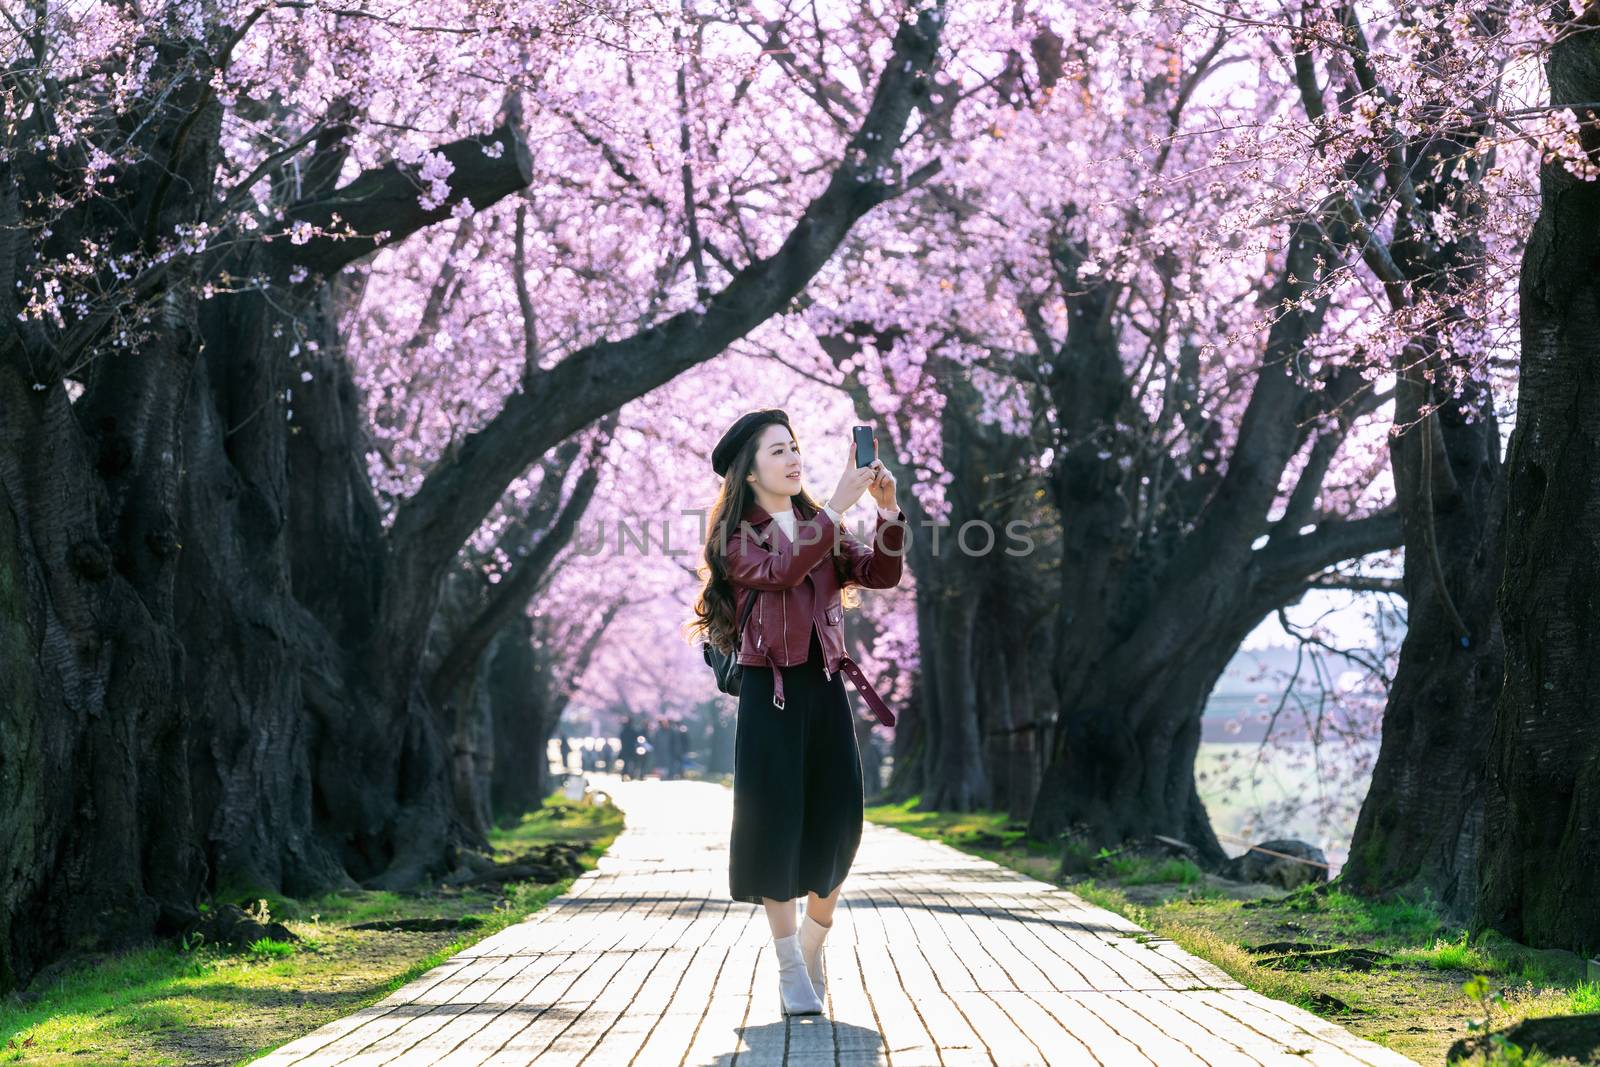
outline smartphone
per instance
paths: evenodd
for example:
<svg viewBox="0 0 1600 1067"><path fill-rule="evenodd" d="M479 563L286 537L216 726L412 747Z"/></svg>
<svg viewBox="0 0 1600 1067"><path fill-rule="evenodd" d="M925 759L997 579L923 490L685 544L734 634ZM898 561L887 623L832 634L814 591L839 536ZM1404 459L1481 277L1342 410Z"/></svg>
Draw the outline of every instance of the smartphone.
<svg viewBox="0 0 1600 1067"><path fill-rule="evenodd" d="M870 466L877 460L876 436L872 426L868 425L856 425L852 430L854 446L855 466L859 468Z"/></svg>

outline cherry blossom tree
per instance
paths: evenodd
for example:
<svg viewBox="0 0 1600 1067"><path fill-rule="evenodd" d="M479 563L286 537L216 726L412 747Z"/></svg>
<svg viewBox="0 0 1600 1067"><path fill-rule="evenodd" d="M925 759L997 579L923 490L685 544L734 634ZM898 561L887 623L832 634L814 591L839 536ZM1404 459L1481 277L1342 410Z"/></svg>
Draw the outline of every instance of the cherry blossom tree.
<svg viewBox="0 0 1600 1067"><path fill-rule="evenodd" d="M6 500L7 648L21 665L5 739L18 757L0 895L0 984L28 974L68 939L110 943L189 923L198 893L269 889L298 894L342 885L403 886L461 864L479 842L458 810L445 737L420 669L446 577L484 523L518 521L501 499L551 449L784 310L862 215L916 183L919 162L901 168L901 142L937 57L944 5L891 3L858 26L872 76L852 88L865 101L859 126L802 137L807 110L748 41L697 39L680 6L443 2L421 19L409 4L174 2L143 9L34 5L6 45L4 190L7 331L0 354L0 489ZM365 345L414 360L419 384L444 394L399 456L381 431L404 411L381 393L369 428L360 384L381 376ZM650 163L677 178L640 199L658 255L634 260L626 248L638 217L596 224L598 204ZM539 273L575 278L609 272L613 298L593 320L568 321L534 301ZM523 278L482 303L450 299L476 232L502 238L472 271ZM479 352L467 417L427 362L452 342ZM620 116L637 132L627 155L609 156L596 130ZM377 283L397 274L429 281L416 303ZM394 327L381 335L354 326L377 300ZM391 497L369 467L394 466ZM435 240L458 253L428 261Z"/></svg>
<svg viewBox="0 0 1600 1067"><path fill-rule="evenodd" d="M1488 254L1490 199L1509 185L1490 171L1500 164L1496 105L1506 94L1506 66L1517 50L1539 42L1510 40L1500 11L1440 10L1427 17L1384 25L1373 36L1353 5L1307 11L1296 36L1296 74L1306 118L1316 127L1319 150L1341 160L1350 192L1334 194L1362 266L1382 292L1395 340L1396 404L1390 446L1397 498L1406 526L1404 580L1409 622L1385 713L1380 756L1342 879L1353 891L1431 893L1449 908L1470 909L1481 800L1479 787L1489 703L1499 687L1501 648L1491 603L1499 575L1500 439L1485 348L1495 343L1486 312L1505 277L1502 260Z"/></svg>
<svg viewBox="0 0 1600 1067"><path fill-rule="evenodd" d="M1312 227L1287 225L1305 212L1253 153L1210 131L1275 125L1294 101L1287 72L1267 66L1250 93L1228 91L1231 71L1260 57L1209 21L1132 7L1081 22L1067 12L976 27L953 21L947 41L971 81L940 84L935 97L950 162L922 195L866 222L837 264L888 280L833 296L824 284L809 291L806 318L840 374L895 422L921 516L954 522L1023 516L1044 533L1033 560L1060 575L1048 653L1032 649L1029 597L1039 578L996 558L968 561L953 549L912 566L928 602L959 614L924 620L921 643L936 671L897 737L897 788L958 809L995 802L1031 815L1044 836L1080 819L1108 838L1157 829L1216 846L1192 785L1202 702L1236 645L1265 614L1294 599L1334 563L1394 544L1399 523L1363 496L1379 469L1352 427L1376 427L1364 363L1319 336L1331 299L1313 291L1314 262L1328 244ZM1025 757L990 740L1033 736L1054 726L1034 749L1047 792L1035 805ZM1252 308L1262 269L1278 270L1282 292ZM1302 531L1321 491L1327 516L1350 519ZM1278 513L1271 553L1256 553L1269 510ZM973 642L997 629L1009 646L1003 655ZM1286 258L1266 233L1296 234ZM1050 686L1006 698L1045 671ZM1280 370L1293 357L1303 370L1293 383ZM1341 485L1335 457L1354 469ZM1048 791L1069 782L1082 796Z"/></svg>

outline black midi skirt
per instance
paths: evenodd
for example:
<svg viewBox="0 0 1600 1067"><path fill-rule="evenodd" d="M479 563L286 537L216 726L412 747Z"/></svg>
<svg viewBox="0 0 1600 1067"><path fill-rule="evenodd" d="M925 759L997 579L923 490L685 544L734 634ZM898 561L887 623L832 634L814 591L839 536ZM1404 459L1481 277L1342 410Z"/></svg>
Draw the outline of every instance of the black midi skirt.
<svg viewBox="0 0 1600 1067"><path fill-rule="evenodd" d="M784 668L785 708L773 707L773 667L743 666L736 726L732 821L729 862L729 892L733 900L758 904L765 898L788 900L811 891L825 897L842 882L853 861L862 835L864 796L861 764L851 709L841 674L826 678L820 640L813 625L807 662Z"/></svg>

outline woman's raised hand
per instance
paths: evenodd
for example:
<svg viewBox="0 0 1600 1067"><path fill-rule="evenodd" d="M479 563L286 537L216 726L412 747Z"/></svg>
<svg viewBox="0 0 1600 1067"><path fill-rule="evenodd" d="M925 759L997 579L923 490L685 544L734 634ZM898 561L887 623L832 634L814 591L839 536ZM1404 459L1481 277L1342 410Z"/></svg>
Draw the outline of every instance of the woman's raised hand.
<svg viewBox="0 0 1600 1067"><path fill-rule="evenodd" d="M892 473L882 465L881 460L875 460L870 469L875 473L869 488L876 502L880 507L891 508L896 507L896 482Z"/></svg>
<svg viewBox="0 0 1600 1067"><path fill-rule="evenodd" d="M846 511L871 487L878 474L876 465L858 468L853 465L853 444L852 446L846 468L839 480L836 489L827 504L842 515Z"/></svg>

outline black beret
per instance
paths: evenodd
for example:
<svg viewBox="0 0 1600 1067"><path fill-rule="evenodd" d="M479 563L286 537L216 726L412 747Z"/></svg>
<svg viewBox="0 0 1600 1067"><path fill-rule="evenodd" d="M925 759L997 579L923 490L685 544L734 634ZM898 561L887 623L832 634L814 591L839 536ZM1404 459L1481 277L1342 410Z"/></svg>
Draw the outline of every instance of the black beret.
<svg viewBox="0 0 1600 1067"><path fill-rule="evenodd" d="M786 411L774 408L747 412L739 417L724 433L712 451L711 456L713 469L718 476L725 478L730 464L748 438L767 425L775 422L791 428Z"/></svg>

